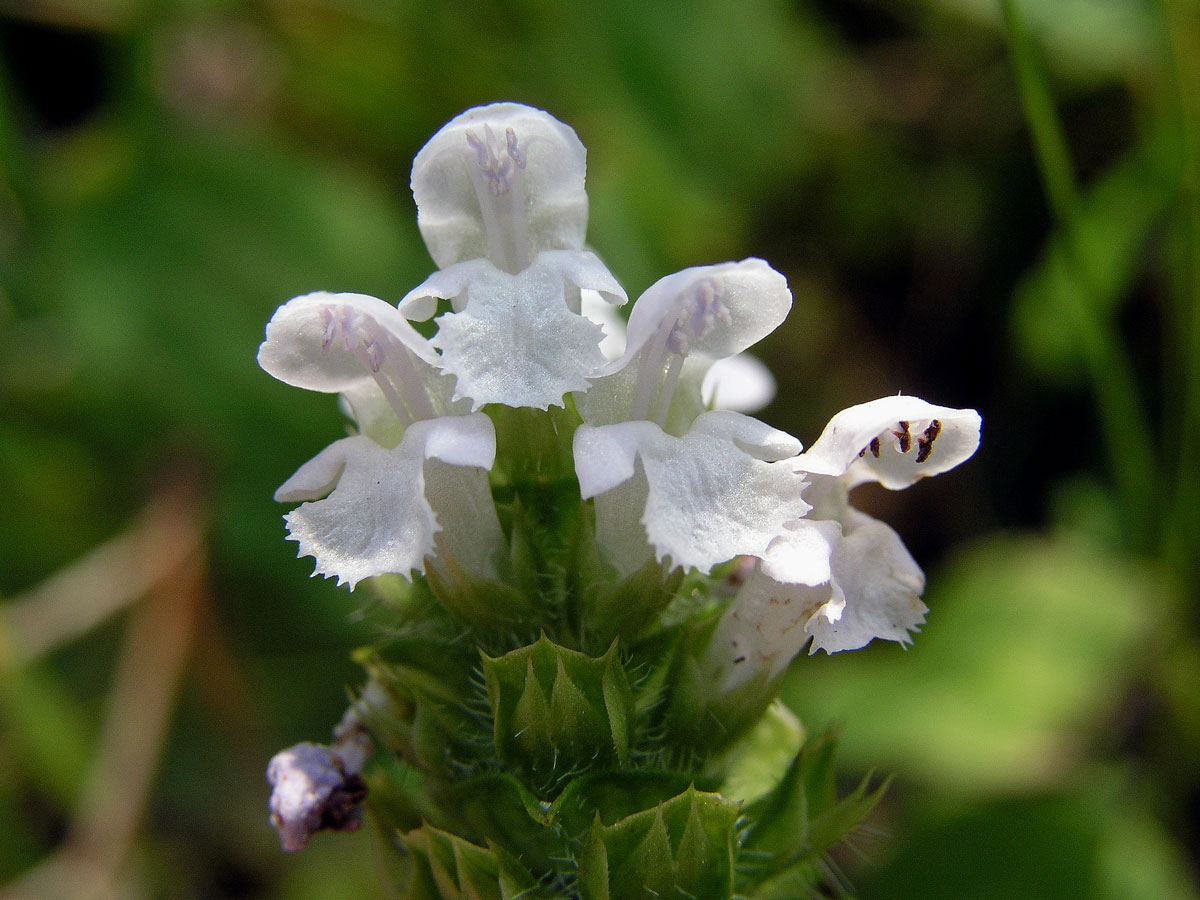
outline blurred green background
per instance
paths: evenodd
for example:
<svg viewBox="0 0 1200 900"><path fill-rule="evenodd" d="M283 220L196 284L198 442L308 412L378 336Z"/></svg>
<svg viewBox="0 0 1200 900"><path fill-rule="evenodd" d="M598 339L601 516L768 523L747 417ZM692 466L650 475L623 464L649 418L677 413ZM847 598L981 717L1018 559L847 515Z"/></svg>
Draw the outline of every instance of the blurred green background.
<svg viewBox="0 0 1200 900"><path fill-rule="evenodd" d="M798 660L784 695L813 730L840 722L847 783L871 768L897 779L869 825L831 863L831 880L863 898L1196 898L1200 855L1200 618L1195 605L1200 532L1200 4L1192 0L700 0L656 3L643 0L242 0L1 0L0 8L0 597L0 886L0 898L388 898L373 835L322 835L302 854L285 858L267 824L264 765L278 747L327 736L359 676L347 653L372 635L358 598L316 579L285 538L272 490L343 428L333 399L277 384L254 364L265 321L286 298L316 289L359 291L395 301L434 268L418 237L408 179L411 156L444 121L468 106L504 98L541 106L575 127L589 151L590 242L634 296L660 276L691 265L761 255L788 276L796 301L789 321L757 349L778 375L780 396L761 417L810 443L837 409L900 390L984 414L983 446L969 465L902 494L862 491L858 504L895 525L930 576L928 624L907 652L892 644Z"/></svg>

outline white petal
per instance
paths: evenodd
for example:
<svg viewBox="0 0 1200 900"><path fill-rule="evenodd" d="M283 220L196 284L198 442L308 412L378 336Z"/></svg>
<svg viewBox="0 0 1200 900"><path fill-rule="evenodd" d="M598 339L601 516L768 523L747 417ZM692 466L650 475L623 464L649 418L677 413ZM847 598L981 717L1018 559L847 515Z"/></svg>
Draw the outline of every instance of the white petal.
<svg viewBox="0 0 1200 900"><path fill-rule="evenodd" d="M573 436L573 449L576 471L583 499L590 499L611 490L634 476L636 456L641 445L653 441L659 430L651 422L630 422L601 427L580 425Z"/></svg>
<svg viewBox="0 0 1200 900"><path fill-rule="evenodd" d="M424 420L409 427L399 445L389 450L360 435L335 442L299 469L275 494L281 502L309 501L285 516L291 539L299 543L299 555L316 558L315 572L353 586L361 579L390 572L409 577L412 571L424 572L424 559L434 551L433 535L440 530L437 491L426 489L426 461L437 459L449 465L488 468L495 453L494 430L485 415Z"/></svg>
<svg viewBox="0 0 1200 900"><path fill-rule="evenodd" d="M846 477L848 487L874 480L889 489L903 489L921 478L945 472L969 458L978 448L981 420L977 411L936 406L913 396L898 395L883 398L846 409L834 416L813 446L796 460L797 467L806 472Z"/></svg>
<svg viewBox="0 0 1200 900"><path fill-rule="evenodd" d="M817 611L830 603L832 585L807 586L802 584L780 584L755 567L715 629L706 652L705 666L717 683L719 692L727 693L763 674L770 678L780 673L811 639L806 627Z"/></svg>
<svg viewBox="0 0 1200 900"><path fill-rule="evenodd" d="M543 111L513 103L501 103L470 109L450 121L431 138L414 159L411 183L418 210L418 225L432 256L440 269L467 259L488 258L507 271L519 271L541 250L582 248L587 218L587 200L584 185L586 151L573 130Z"/></svg>
<svg viewBox="0 0 1200 900"><path fill-rule="evenodd" d="M417 433L417 439L422 439L424 455L426 459L438 459L450 465L462 467L475 467L489 471L494 463L496 448L495 430L491 420L483 413L457 417L447 417L415 425L409 430Z"/></svg>
<svg viewBox="0 0 1200 900"><path fill-rule="evenodd" d="M604 561L615 568L619 579L627 578L640 570L655 557L655 552L648 539L642 521L648 499L648 484L640 466L635 466L635 476L598 495L594 498L595 516L595 540Z"/></svg>
<svg viewBox="0 0 1200 900"><path fill-rule="evenodd" d="M927 607L919 600L924 588L924 576L896 533L889 526L874 520L868 520L845 535L835 548L833 558L833 579L844 597L844 603L820 611L807 626L813 637L811 652L823 649L828 653L860 648L876 638L908 643L910 632L923 624Z"/></svg>
<svg viewBox="0 0 1200 900"><path fill-rule="evenodd" d="M785 318L791 306L791 295L784 277L760 259L750 258L740 262L690 268L663 278L650 287L635 303L628 324L628 341L624 355L608 366L602 374L610 374L628 365L635 355L656 337L665 338L672 333L672 343L686 342L687 353L696 353L715 358L731 356L747 348L775 329Z"/></svg>
<svg viewBox="0 0 1200 900"><path fill-rule="evenodd" d="M551 266L559 271L565 281L580 288L595 292L607 303L613 306L622 306L629 300L624 289L596 254L590 251L560 250L549 250L542 253L537 259L537 263ZM571 306L572 312L581 314L580 306L576 304Z"/></svg>
<svg viewBox="0 0 1200 900"><path fill-rule="evenodd" d="M832 578L831 562L834 551L843 536L841 526L835 522L802 518L786 525L786 530L770 544L762 558L761 567L763 573L778 583L817 586L827 582Z"/></svg>
<svg viewBox="0 0 1200 900"><path fill-rule="evenodd" d="M774 398L776 391L776 381L767 366L755 357L745 352L716 361L707 371L702 382L701 391L703 403L710 408L732 410L745 413L755 412L763 408Z"/></svg>
<svg viewBox="0 0 1200 900"><path fill-rule="evenodd" d="M455 397L470 397L475 410L488 403L544 409L561 404L565 393L587 389L589 377L605 362L598 346L603 336L601 328L570 309L567 296L568 281L582 273L592 277L598 271L584 258L592 255L580 252L543 254L528 268L513 276L490 265L479 271L467 287L467 300L461 312L447 313L438 318L439 331L431 343L441 351L441 369L457 378ZM606 288L602 284L569 282L576 299L579 287Z"/></svg>
<svg viewBox="0 0 1200 900"><path fill-rule="evenodd" d="M436 539L438 553L432 560L435 565L444 552L453 557L458 564L472 573L491 580L499 580L496 559L505 542L492 497L486 467L479 463L452 464L441 459L430 459L424 464L425 496L435 511L441 530ZM482 414L465 418L481 418L490 426L490 422Z"/></svg>
<svg viewBox="0 0 1200 900"><path fill-rule="evenodd" d="M794 457L803 449L800 441L789 434L748 416L729 410L715 410L699 416L692 425L693 432L710 434L733 442L742 450L758 459L773 462Z"/></svg>
<svg viewBox="0 0 1200 900"><path fill-rule="evenodd" d="M495 267L487 259L474 259L455 264L435 272L421 284L409 291L398 305L399 312L406 318L413 321L425 321L435 314L438 300L451 300L454 311L461 311L466 302L466 288L473 280L487 278Z"/></svg>
<svg viewBox="0 0 1200 900"><path fill-rule="evenodd" d="M604 332L604 338L600 344L600 350L606 360L610 361L619 358L624 351L626 340L626 322L615 309L613 304L596 290L586 289L581 292L581 314L593 322L601 326Z"/></svg>
<svg viewBox="0 0 1200 900"><path fill-rule="evenodd" d="M437 357L426 340L418 334L396 308L379 299L360 294L318 292L295 298L277 310L267 326L266 337L259 350L258 361L269 374L291 385L317 391L337 393L371 380L370 361L405 350L426 363L437 364Z"/></svg>
<svg viewBox="0 0 1200 900"><path fill-rule="evenodd" d="M645 422L595 427L583 426L576 432L575 461L585 495L634 477L644 477L648 492L641 523L659 561L669 557L673 565L709 572L714 565L744 554L761 556L787 523L802 516L810 507L800 498L806 483L792 468L790 460L769 463L745 451L747 445L762 452L762 446L775 449L774 430L732 413L715 412L699 417L696 427L678 439ZM635 450L645 473L639 476L631 458ZM597 504L598 533L602 526L603 507Z"/></svg>

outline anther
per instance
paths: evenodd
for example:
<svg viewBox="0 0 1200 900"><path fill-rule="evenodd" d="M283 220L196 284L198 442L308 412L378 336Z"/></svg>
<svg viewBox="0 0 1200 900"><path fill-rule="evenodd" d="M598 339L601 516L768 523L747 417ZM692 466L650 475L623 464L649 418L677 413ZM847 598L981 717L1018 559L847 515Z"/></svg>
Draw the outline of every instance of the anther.
<svg viewBox="0 0 1200 900"><path fill-rule="evenodd" d="M500 196L507 193L509 189L507 177L511 170L512 164L509 159L502 159L497 157L493 148L494 139L489 126L485 126L485 140L481 140L475 132L469 129L465 130L465 137L469 145L475 150L477 164L488 181L488 191L493 196ZM515 148L515 134L509 149Z"/></svg>
<svg viewBox="0 0 1200 900"><path fill-rule="evenodd" d="M526 157L519 149L514 129L509 126L506 130L506 142L508 155L512 159L519 169L524 169L526 164Z"/></svg>
<svg viewBox="0 0 1200 900"><path fill-rule="evenodd" d="M384 355L383 347L375 340L370 340L365 343L365 354L367 363L372 373L379 373L382 366Z"/></svg>
<svg viewBox="0 0 1200 900"><path fill-rule="evenodd" d="M477 162L481 170L488 170L490 162L488 149L475 133L470 129L465 130L465 136L468 143L476 152Z"/></svg>
<svg viewBox="0 0 1200 900"><path fill-rule="evenodd" d="M321 346L321 352L327 352L333 341L336 335L337 330L335 317L331 309L327 306L320 307L320 320L323 332Z"/></svg>

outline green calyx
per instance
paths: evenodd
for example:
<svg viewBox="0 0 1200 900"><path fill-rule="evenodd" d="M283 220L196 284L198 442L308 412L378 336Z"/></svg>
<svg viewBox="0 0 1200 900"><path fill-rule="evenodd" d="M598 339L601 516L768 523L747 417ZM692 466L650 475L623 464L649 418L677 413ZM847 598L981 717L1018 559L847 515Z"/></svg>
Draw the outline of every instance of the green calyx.
<svg viewBox="0 0 1200 900"><path fill-rule="evenodd" d="M744 809L749 825L743 841L743 853L757 862L744 873L746 893L761 900L782 900L795 896L796 885L810 885L820 882L820 861L832 847L847 837L863 820L887 789L887 781L869 791L870 774L849 795L839 799L835 782L837 734L830 730L802 748L775 787Z"/></svg>
<svg viewBox="0 0 1200 900"><path fill-rule="evenodd" d="M691 786L681 794L654 807L626 817L606 826L598 814L586 837L579 863L579 896L585 900L618 900L629 897L692 898L696 900L729 900L733 890L735 839L734 827L739 805L717 794L700 792Z"/></svg>
<svg viewBox="0 0 1200 900"><path fill-rule="evenodd" d="M556 645L543 635L537 642L495 658L481 654L488 701L493 714L495 751L503 764L525 770L540 778L562 778L582 765L604 764L621 765L628 763L634 712L633 694L614 642L603 656L594 657Z"/></svg>
<svg viewBox="0 0 1200 900"><path fill-rule="evenodd" d="M412 900L514 900L529 896L535 885L534 879L515 858L497 846L481 847L452 834L427 824L402 836L412 861L408 897Z"/></svg>

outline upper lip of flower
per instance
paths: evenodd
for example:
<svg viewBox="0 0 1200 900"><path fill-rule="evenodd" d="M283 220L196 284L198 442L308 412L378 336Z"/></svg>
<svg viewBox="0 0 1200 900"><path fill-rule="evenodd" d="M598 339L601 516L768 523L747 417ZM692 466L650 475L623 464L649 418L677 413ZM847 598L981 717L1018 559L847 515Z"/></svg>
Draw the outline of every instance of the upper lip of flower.
<svg viewBox="0 0 1200 900"><path fill-rule="evenodd" d="M624 353L600 369L593 380L593 396L582 399L581 410L586 420L597 423L645 419L666 426L686 361L703 358L706 368L716 360L738 354L776 328L784 320L792 302L785 278L760 259L752 259L687 269L659 280L638 298L631 311Z"/></svg>
<svg viewBox="0 0 1200 900"><path fill-rule="evenodd" d="M586 151L573 130L544 111L513 103L499 103L468 110L444 125L414 158L411 183L418 210L418 224L430 252L440 269L473 258L488 258L501 270L514 273L526 267L544 249L582 249L587 220L587 197L584 187Z"/></svg>

